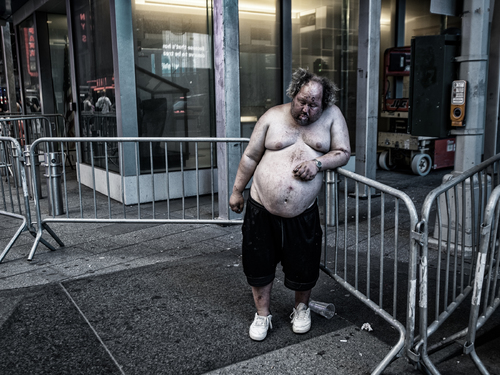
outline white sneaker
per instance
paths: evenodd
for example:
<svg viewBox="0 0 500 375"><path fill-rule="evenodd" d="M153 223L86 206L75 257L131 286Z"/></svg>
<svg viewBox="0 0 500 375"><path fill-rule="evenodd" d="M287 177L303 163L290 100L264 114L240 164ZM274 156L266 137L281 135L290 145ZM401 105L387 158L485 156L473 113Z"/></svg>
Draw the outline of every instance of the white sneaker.
<svg viewBox="0 0 500 375"><path fill-rule="evenodd" d="M265 316L261 316L256 313L254 320L250 327L249 332L250 338L256 341L261 341L266 338L268 329L272 327L271 318L272 320L272 315Z"/></svg>
<svg viewBox="0 0 500 375"><path fill-rule="evenodd" d="M293 333L305 333L309 331L311 327L311 323L310 310L305 304L299 302L299 305L295 308L290 316L292 325Z"/></svg>

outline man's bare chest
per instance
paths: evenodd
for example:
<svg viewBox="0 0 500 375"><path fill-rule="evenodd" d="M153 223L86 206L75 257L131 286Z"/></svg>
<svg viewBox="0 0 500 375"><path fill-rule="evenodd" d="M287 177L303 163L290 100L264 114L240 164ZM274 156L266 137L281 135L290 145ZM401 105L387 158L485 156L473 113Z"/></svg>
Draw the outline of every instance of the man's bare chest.
<svg viewBox="0 0 500 375"><path fill-rule="evenodd" d="M303 144L319 152L325 153L329 151L330 147L330 133L326 126L322 126L319 124L309 127L291 127L280 125L270 127L266 135L265 143L266 149L278 151L299 144Z"/></svg>

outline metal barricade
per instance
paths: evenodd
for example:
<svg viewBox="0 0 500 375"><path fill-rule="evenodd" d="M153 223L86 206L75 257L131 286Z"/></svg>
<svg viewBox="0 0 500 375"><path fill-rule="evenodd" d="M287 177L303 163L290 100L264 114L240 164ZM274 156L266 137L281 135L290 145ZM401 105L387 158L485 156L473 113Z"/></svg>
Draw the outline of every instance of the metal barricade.
<svg viewBox="0 0 500 375"><path fill-rule="evenodd" d="M59 244L63 243L50 228L49 223L157 223L241 224L242 219L221 219L216 208L217 176L229 172L228 157L225 168L216 168L217 153L224 147L226 153L238 153L238 161L242 154L244 146L250 140L242 138L125 138L93 137L91 138L44 138L36 140L32 145L29 156L32 160L38 155L39 149L59 149L62 155L67 153L67 143L74 143L76 147L76 167L74 171L66 168L66 163L60 163L60 181L62 204L61 215L42 206L38 195L35 190L35 204L38 235L27 259L32 260L44 230L48 231ZM170 204L173 199L171 190L174 185L180 193L181 215L171 213ZM135 166L129 166L125 177L123 161L126 155L135 161ZM201 200L210 202L211 210L202 210ZM91 178L87 187L82 182L82 173ZM189 195L196 201L186 207L186 201ZM233 182L226 175L229 193ZM38 183L39 176L32 175L34 182ZM187 161L188 151L193 153ZM227 212L230 204L226 202ZM173 172L174 178L167 171ZM187 144L190 151L185 150Z"/></svg>
<svg viewBox="0 0 500 375"><path fill-rule="evenodd" d="M30 144L35 140L42 137L50 137L53 135L49 120L46 118L39 116L24 116L20 117L0 118L0 130L3 136L9 136L16 139L20 144L23 147Z"/></svg>
<svg viewBox="0 0 500 375"><path fill-rule="evenodd" d="M422 208L422 218L416 230L421 234L421 249L419 269L420 287L419 294L419 335L415 340L414 347L409 353L410 359L430 373L439 374L438 370L429 358L429 353L447 345L453 339L439 340L433 345L429 346L429 339L471 294L476 278L475 273L480 241L481 226L485 213L485 207L492 190L500 183L499 176L500 154L456 176L452 176L440 186L427 195ZM429 251L430 246L435 248L434 252ZM431 228L435 229L431 237Z"/></svg>
<svg viewBox="0 0 500 375"><path fill-rule="evenodd" d="M333 197L333 203L326 205L325 218L334 217L334 229L325 228L324 255L321 267L324 271L396 329L399 334L399 340L385 357L374 369L372 374L380 374L396 356L411 348L415 326L415 314L416 306L418 237L415 230L418 219L417 211L412 201L405 193L360 175L339 168L336 173L330 170L325 181L325 201L329 200L328 196ZM397 270L403 263L408 267L406 276ZM371 192L375 189L380 193L380 197L372 198ZM332 186L338 191L331 195Z"/></svg>
<svg viewBox="0 0 500 375"><path fill-rule="evenodd" d="M18 141L10 137L0 137L0 171L5 172L0 179L0 189L2 193L2 204L0 207L0 215L17 219L23 221L15 232L12 238L5 247L0 255L0 262L3 260L22 232L28 230L28 223L30 223L30 214L28 194L25 172L22 165L23 155ZM19 186L16 178L12 178L9 169L19 171L22 184ZM14 164L16 167L12 168Z"/></svg>
<svg viewBox="0 0 500 375"><path fill-rule="evenodd" d="M457 335L461 337L466 333L466 340L464 344L464 353L469 354L479 370L484 375L490 374L489 373L477 354L475 349L476 333L483 326L496 310L500 303L500 290L499 286L500 272L500 232L499 228L500 220L500 186L497 186L493 191L487 203L481 233L480 250L476 267L474 287L471 302L471 309L468 328Z"/></svg>
<svg viewBox="0 0 500 375"><path fill-rule="evenodd" d="M0 215L17 219L22 221L22 223L13 236L0 255L0 261L1 263L16 241L22 232L29 231L32 236L36 238L37 230L34 223L29 201L29 193L26 174L25 155L22 151L18 141L11 137L0 137L0 172L5 171L0 180L0 190L2 197L0 208ZM44 239L40 237L39 241L51 250L55 250L53 246ZM30 173L35 173L33 167ZM20 185L17 180L21 181Z"/></svg>

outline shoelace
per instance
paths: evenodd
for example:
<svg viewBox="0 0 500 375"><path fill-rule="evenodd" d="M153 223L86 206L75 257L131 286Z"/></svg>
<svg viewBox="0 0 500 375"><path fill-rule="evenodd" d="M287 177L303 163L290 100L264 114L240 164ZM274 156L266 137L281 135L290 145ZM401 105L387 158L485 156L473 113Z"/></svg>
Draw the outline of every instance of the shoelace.
<svg viewBox="0 0 500 375"><path fill-rule="evenodd" d="M270 318L258 315L256 320L255 323L256 326L265 326L267 322L269 323L269 327L272 328L272 323Z"/></svg>
<svg viewBox="0 0 500 375"><path fill-rule="evenodd" d="M292 314L291 312L290 319L292 320L292 324L295 320L302 320L306 318L307 314L307 309L298 310L294 308Z"/></svg>

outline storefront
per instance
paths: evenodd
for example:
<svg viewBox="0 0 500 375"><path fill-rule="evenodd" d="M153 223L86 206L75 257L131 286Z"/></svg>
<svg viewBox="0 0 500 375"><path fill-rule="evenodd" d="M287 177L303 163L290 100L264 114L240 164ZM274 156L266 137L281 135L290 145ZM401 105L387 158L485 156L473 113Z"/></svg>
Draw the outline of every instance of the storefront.
<svg viewBox="0 0 500 375"><path fill-rule="evenodd" d="M68 133L84 137L102 136L117 137L208 137L221 136L217 129L218 111L215 98L219 77L214 65L214 46L220 36L214 33L214 14L219 14L221 1L134 0L127 2L108 0L48 0L38 7L30 0L14 9L12 16L18 48L23 107L25 112L60 113L73 119ZM223 124L233 133L248 138L258 118L270 107L287 101L285 93L291 72L298 67L305 67L336 82L340 86L338 105L346 117L351 137L351 148L355 151L357 105L356 100L358 65L359 2L355 0L247 0L232 3L237 4L238 19L232 32L238 34L238 76L234 77L239 91L239 97L224 103L239 114L240 122ZM450 26L460 27L460 19L430 14L430 0L417 1L383 0L381 4L380 33L380 60L386 48L407 45L413 36L435 34ZM122 170L116 165L113 172L133 177L127 165L136 163L132 160L121 160ZM409 82L402 80L392 84L404 97ZM159 160L164 160L163 149L153 151ZM387 95L380 81L378 95ZM169 172L180 168L171 162ZM186 169L195 168L187 159ZM83 159L83 169L90 162ZM379 128L387 125L380 119Z"/></svg>

